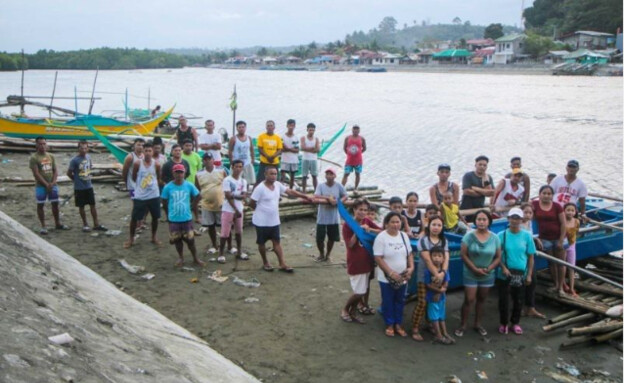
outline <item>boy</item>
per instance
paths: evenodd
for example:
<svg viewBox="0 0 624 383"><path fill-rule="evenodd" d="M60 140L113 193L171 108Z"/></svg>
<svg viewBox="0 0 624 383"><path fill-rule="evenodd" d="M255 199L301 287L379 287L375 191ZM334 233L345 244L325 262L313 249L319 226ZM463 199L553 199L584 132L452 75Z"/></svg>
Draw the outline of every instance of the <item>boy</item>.
<svg viewBox="0 0 624 383"><path fill-rule="evenodd" d="M425 214L423 220L423 228L427 228L429 223L429 221L432 217L440 215L440 208L436 205L434 204L430 204L426 206L425 210ZM420 234L420 238L421 237L425 235L425 230L423 229Z"/></svg>
<svg viewBox="0 0 624 383"><path fill-rule="evenodd" d="M446 294L450 277L448 273L444 273L444 279L441 284L432 283L432 276L430 270L425 267L425 282L427 289L426 297L427 305L427 315L432 325L435 335L434 342L446 345L455 344L455 340L448 334L445 323L446 311ZM444 261L444 248L435 245L430 251L431 260L436 269L441 273Z"/></svg>
<svg viewBox="0 0 624 383"><path fill-rule="evenodd" d="M392 196L389 201L389 205L390 211L396 212L396 213L400 214L401 222L401 226L400 230L405 232L409 235L411 232L409 225L405 216L401 214L403 210L403 206L402 199L397 196Z"/></svg>
<svg viewBox="0 0 624 383"><path fill-rule="evenodd" d="M468 230L468 225L464 218L461 215L459 211L459 206L453 202L453 193L449 191L443 194L443 202L440 206L440 210L444 223L444 229L448 232L459 234L465 234Z"/></svg>

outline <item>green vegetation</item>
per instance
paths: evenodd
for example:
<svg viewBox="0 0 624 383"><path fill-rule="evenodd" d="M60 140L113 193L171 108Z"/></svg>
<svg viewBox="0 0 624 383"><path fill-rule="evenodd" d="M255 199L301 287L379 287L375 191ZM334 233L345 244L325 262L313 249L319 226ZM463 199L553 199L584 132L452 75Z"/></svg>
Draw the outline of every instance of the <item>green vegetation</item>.
<svg viewBox="0 0 624 383"><path fill-rule="evenodd" d="M170 54L154 50L147 50L115 48L99 48L95 49L62 52L58 52L51 50L41 50L34 54L26 55L28 61L31 69L94 69L98 68L106 70L113 69L164 68L180 68L187 65L187 60L182 56Z"/></svg>
<svg viewBox="0 0 624 383"><path fill-rule="evenodd" d="M486 27L483 35L484 39L491 38L489 39L495 40L503 36L504 35L503 28L502 24L498 23L493 23Z"/></svg>

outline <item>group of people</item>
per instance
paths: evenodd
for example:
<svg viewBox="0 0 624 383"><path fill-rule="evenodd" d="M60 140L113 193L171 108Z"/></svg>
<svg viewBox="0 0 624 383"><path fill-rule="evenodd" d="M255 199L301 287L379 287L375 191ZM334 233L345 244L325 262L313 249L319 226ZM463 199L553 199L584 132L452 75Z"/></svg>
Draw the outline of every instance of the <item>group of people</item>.
<svg viewBox="0 0 624 383"><path fill-rule="evenodd" d="M283 194L318 204L316 235L319 262L329 262L334 243L340 241L340 221L337 206L339 200L352 208L355 219L365 231L377 233L372 254L368 253L349 226L343 225L342 236L347 248L347 268L353 293L339 314L345 322L365 323L362 316L376 313L369 303L370 281L376 276L380 286L386 336L408 336L402 322L407 283L417 270L417 303L412 315L411 337L422 342L420 324L427 317L436 341L443 344L455 343L445 326L445 295L450 279L448 233L462 234L461 252L465 298L461 312L461 325L453 332L457 338L464 335L471 309L475 307L474 329L483 336L488 333L481 323L483 306L490 288L497 285L499 291L500 333L523 334L519 323L523 304L527 315L543 317L534 307L535 279L533 257L538 249L574 264L576 234L584 217L587 188L577 174L580 164L575 160L568 161L565 175L556 176L539 189L539 199L530 201L531 179L522 169L520 157L511 158L511 171L495 185L487 171L489 160L486 156L476 157L474 170L464 174L461 185L450 181L451 166L444 163L437 168L438 181L429 188L430 203L421 214L417 192L408 192L405 201L395 196L388 201L390 210L381 223L376 222L375 206L363 199L348 200L344 186L351 172L356 173L355 186L359 186L366 143L356 124L342 146L346 157L342 183L336 182L337 172L332 167L325 170L325 182L319 183L317 158L320 148L313 123L307 124L305 136L295 136L295 120L287 120L284 138L275 133L274 121L266 121L266 131L256 139L261 165L254 173L254 147L243 120L236 123L237 134L226 143L231 168L223 168L221 135L214 132L214 120L205 121L206 132L200 135L181 118L169 159L163 152L163 141L157 137L150 141L136 140L123 165L122 175L132 200L132 212L128 239L123 247L132 248L138 230L144 230L147 213L151 215L151 242L158 246L157 229L162 210L169 227L169 240L178 253L177 267L184 263L183 251L185 242L195 263L203 265L196 248L194 222L201 223L212 241L206 252L218 255L217 262L226 263L226 248L240 260L250 259L242 250L243 214L244 204L254 209L252 220L256 233L256 241L265 272L275 270L267 256L266 242L271 241L280 271L294 272L286 262L280 243L279 202ZM54 156L47 152L45 138L38 137L37 151L29 161L36 183L37 212L41 225L40 234L47 234L43 204L51 201L56 229L69 229L59 219L57 178L58 172ZM83 222L83 231L91 231L84 208L90 206L94 230L107 230L98 220L90 174L92 165L87 142L81 141L66 173L74 182L74 197ZM551 270L557 293L575 295L573 271L554 265ZM509 229L497 234L488 230L494 217L508 217ZM295 190L294 175L302 165L302 192ZM312 177L314 195L305 194L307 175ZM411 240L417 240L418 264L415 268ZM489 196L491 209L483 208ZM221 230L217 242L217 225ZM232 246L233 231L236 247Z"/></svg>

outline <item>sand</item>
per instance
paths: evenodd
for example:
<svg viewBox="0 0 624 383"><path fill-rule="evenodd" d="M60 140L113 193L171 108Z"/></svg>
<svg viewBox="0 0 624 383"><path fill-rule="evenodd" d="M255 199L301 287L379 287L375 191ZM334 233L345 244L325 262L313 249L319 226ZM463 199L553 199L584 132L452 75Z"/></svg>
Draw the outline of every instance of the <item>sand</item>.
<svg viewBox="0 0 624 383"><path fill-rule="evenodd" d="M130 295L145 303L206 341L216 350L261 380L271 382L409 381L440 382L453 373L466 382L480 381L474 371L485 371L490 381L549 382L546 372L556 370L556 364L564 361L576 366L588 381L622 381L622 353L610 344L559 351L558 346L567 337L563 330L547 334L541 331L542 320L522 318L525 335L497 335L498 315L496 293L492 291L486 305L484 325L490 334L484 338L470 330L453 346L433 345L428 333L425 342L385 337L382 317L378 315L368 317L365 325L342 322L339 317L340 309L351 293L345 267L345 249L343 244L335 245L332 264L314 263L314 219L304 219L284 222L282 226L283 244L287 262L296 269L294 274L262 271L260 258L254 243L255 235L252 227L245 227L242 249L252 257L250 261L240 262L237 272L231 273L234 262L230 256L225 266L210 261L204 270L193 266L189 256L185 266L194 270L174 269L175 249L167 244L167 227L162 223L157 235L165 245L159 248L149 242L149 235L143 233L132 250L123 249L130 212L130 202L125 193L117 192L111 184L95 184L96 199L101 222L111 229L123 230L121 236L111 237L81 233L78 211L71 201L61 209L64 223L72 227L71 231L52 231L45 239L59 247ZM4 183L0 188L0 209L34 231L38 228L33 189ZM0 178L12 176L31 177L26 154L5 154L0 158L14 161L0 164ZM464 293L456 291L449 294L447 306L448 328L456 329ZM155 274L155 278L147 281L129 273L118 264L121 258L131 264L144 266L147 272ZM538 309L553 317L569 309L538 301ZM247 280L255 278L262 283L258 288L240 287L230 280L235 276ZM223 283L211 281L206 277L218 268L231 279ZM375 307L380 303L379 286L372 282L371 302ZM60 153L56 155L63 173L72 155ZM209 241L205 233L196 240L200 248L205 249ZM413 302L407 305L404 316L407 329L413 306ZM61 185L61 195L73 194L71 185ZM591 369L607 371L612 376L599 378ZM95 162L108 162L107 155L95 155ZM490 350L496 355L492 360L483 356ZM260 299L252 304L244 301L249 297ZM51 224L50 209L45 208Z"/></svg>

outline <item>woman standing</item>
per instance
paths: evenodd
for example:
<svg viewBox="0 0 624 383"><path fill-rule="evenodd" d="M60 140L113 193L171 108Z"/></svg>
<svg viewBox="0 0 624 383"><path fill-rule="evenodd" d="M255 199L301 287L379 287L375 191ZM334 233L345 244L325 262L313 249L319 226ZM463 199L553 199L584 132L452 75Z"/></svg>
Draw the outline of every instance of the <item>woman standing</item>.
<svg viewBox="0 0 624 383"><path fill-rule="evenodd" d="M563 244L566 235L566 223L565 214L562 206L553 202L554 191L550 185L543 185L539 190L539 200L533 201L534 217L538 225L538 237L540 241L537 248L564 261L565 255ZM554 288L560 295L564 295L565 273L565 266L551 263L550 268L552 277L555 282Z"/></svg>
<svg viewBox="0 0 624 383"><path fill-rule="evenodd" d="M463 237L461 247L461 256L464 263L463 270L463 279L465 296L461 312L461 326L455 332L455 336L462 337L464 333L472 305L475 304L475 314L474 329L482 336L487 336L487 331L481 325L481 321L484 304L490 289L494 284L495 277L494 270L499 266L501 255L501 249L499 237L488 229L493 219L487 210L479 210L475 215L476 230L469 232Z"/></svg>
<svg viewBox="0 0 624 383"><path fill-rule="evenodd" d="M378 234L374 242L373 249L377 266L377 276L380 286L384 321L386 326L385 334L391 337L397 333L403 337L408 336L402 326L402 319L407 283L411 277L414 267L408 234L400 231L401 223L401 214L394 212L389 212L383 221L385 230Z"/></svg>

